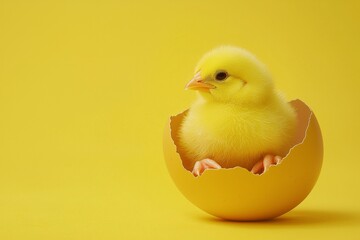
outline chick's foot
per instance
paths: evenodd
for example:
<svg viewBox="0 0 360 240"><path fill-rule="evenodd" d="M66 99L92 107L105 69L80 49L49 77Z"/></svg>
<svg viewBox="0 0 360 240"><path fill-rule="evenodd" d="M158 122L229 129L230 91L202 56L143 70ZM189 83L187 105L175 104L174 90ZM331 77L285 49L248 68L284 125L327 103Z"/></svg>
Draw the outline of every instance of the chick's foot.
<svg viewBox="0 0 360 240"><path fill-rule="evenodd" d="M280 163L282 159L280 156L275 156L270 154L266 154L263 159L255 164L251 170L252 173L255 174L262 174L266 172L269 168L271 166L272 166L276 165Z"/></svg>
<svg viewBox="0 0 360 240"><path fill-rule="evenodd" d="M192 171L192 173L195 177L199 176L207 169L220 169L221 167L218 163L211 159L207 158L196 162Z"/></svg>

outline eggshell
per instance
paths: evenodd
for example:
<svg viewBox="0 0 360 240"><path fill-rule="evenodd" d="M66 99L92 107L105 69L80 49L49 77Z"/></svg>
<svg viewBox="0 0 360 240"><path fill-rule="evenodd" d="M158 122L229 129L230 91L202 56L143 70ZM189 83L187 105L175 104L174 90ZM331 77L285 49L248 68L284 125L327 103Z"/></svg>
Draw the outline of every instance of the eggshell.
<svg viewBox="0 0 360 240"><path fill-rule="evenodd" d="M304 200L315 184L321 170L323 155L323 144L320 128L315 116L306 104L299 100L294 100L289 103L296 109L298 117L298 129L296 141L288 154L279 165L271 167L267 172L261 175L256 175L241 167L215 170L207 170L199 177L194 177L189 170L191 170L187 160L183 157L181 148L177 147L178 140L178 130L187 111L172 117L164 132L164 154L167 167L170 174L177 187L188 200L201 209L217 217L230 220L249 221L270 219L281 215L291 210Z"/></svg>

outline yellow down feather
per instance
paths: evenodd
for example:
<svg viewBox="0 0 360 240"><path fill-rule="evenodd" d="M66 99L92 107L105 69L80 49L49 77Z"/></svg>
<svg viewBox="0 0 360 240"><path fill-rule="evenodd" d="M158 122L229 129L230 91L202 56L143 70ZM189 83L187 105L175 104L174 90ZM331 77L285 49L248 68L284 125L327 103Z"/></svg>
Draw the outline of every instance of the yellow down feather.
<svg viewBox="0 0 360 240"><path fill-rule="evenodd" d="M181 146L186 152L187 159L191 159L192 163L207 158L213 159L223 167L227 168L239 166L249 169L266 154L278 155L284 157L291 146L296 126L296 115L294 110L274 87L272 79L266 68L254 55L243 49L230 46L222 46L211 51L202 58L194 72L199 74L205 83L215 86L208 91L198 91L197 99L190 108L182 124L179 135ZM221 70L228 74L227 79L220 81L216 80L216 75Z"/></svg>

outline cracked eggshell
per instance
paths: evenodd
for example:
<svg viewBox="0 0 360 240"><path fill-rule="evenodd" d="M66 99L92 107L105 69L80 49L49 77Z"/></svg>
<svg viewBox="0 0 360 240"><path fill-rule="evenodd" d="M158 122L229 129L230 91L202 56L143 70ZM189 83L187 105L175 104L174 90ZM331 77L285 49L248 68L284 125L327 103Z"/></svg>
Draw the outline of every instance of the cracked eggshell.
<svg viewBox="0 0 360 240"><path fill-rule="evenodd" d="M289 102L296 110L298 118L298 129L296 141L288 154L279 165L271 167L265 174L255 175L243 168L239 167L215 170L207 170L199 177L195 177L191 174L187 161L182 155L182 150L178 145L178 131L181 123L187 111L171 117L169 124L165 126L163 145L166 164L172 178L178 188L188 200L201 209L208 213L223 219L245 221L264 220L274 218L288 212L305 199L315 184L321 170L323 155L323 144L320 128L315 116L306 104L299 100Z"/></svg>

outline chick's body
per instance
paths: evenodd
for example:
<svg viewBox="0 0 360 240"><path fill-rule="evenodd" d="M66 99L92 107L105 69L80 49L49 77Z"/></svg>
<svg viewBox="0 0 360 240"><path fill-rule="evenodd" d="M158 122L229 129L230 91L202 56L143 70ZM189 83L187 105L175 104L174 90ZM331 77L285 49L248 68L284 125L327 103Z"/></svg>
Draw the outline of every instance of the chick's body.
<svg viewBox="0 0 360 240"><path fill-rule="evenodd" d="M228 168L238 166L250 169L267 154L284 156L291 146L296 126L296 114L292 108L274 88L270 75L265 68L253 55L242 49L231 47L220 47L207 54L200 62L196 70L197 75L188 88L198 90L198 98L190 108L182 124L180 131L180 142L188 160L194 165L196 161L208 158L213 160L223 167Z"/></svg>
<svg viewBox="0 0 360 240"><path fill-rule="evenodd" d="M223 167L228 168L238 166L244 167L250 170L254 165L258 161L266 154L280 155L284 155L291 144L295 127L295 114L292 108L279 97L275 95L266 106L247 108L232 104L212 102L199 100L193 104L184 120L180 133L181 142L185 149L189 159L192 159L194 164L197 161L207 158L213 159Z"/></svg>

